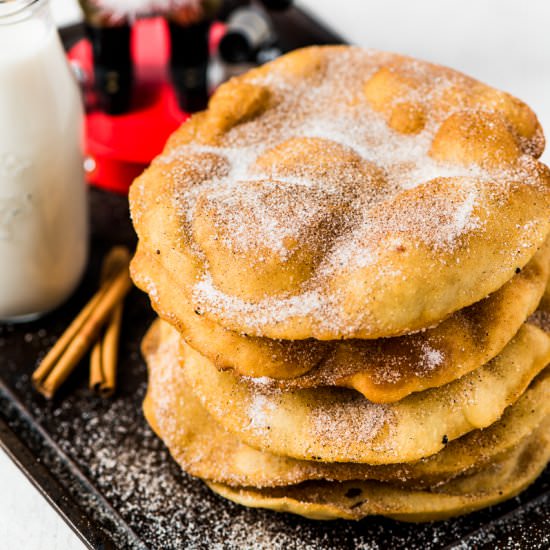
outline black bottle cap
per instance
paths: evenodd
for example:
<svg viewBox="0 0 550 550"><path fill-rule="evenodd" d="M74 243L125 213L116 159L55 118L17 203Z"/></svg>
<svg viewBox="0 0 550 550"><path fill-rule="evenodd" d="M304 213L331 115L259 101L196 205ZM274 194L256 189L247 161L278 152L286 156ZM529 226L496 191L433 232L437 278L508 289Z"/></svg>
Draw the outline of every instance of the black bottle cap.
<svg viewBox="0 0 550 550"><path fill-rule="evenodd" d="M181 109L187 112L195 112L206 108L208 100L208 91L207 76L209 56L208 40L210 21L203 21L192 25L182 26L174 22L169 23L171 43L171 54L170 67L173 85Z"/></svg>
<svg viewBox="0 0 550 550"><path fill-rule="evenodd" d="M219 43L219 54L226 62L233 63L240 63L250 61L254 58L254 50L244 34L237 31L228 31L222 38Z"/></svg>

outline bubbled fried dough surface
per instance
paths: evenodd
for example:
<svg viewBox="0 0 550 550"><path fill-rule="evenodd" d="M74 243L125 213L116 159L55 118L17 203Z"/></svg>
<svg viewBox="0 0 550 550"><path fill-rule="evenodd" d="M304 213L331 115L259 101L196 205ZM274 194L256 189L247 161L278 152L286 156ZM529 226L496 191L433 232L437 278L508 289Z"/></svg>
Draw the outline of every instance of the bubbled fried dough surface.
<svg viewBox="0 0 550 550"><path fill-rule="evenodd" d="M435 521L469 513L498 503L514 497L534 481L544 469L550 458L550 437L548 431L535 434L503 457L496 460L482 470L472 474L461 476L436 488L420 491L403 488L387 483L372 481L324 482L307 482L296 486L265 489L249 487L236 488L212 482L206 482L211 489L222 496L245 506L271 509L280 512L290 512L316 520L347 519L360 519L372 515L380 515L403 521L416 522Z"/></svg>
<svg viewBox="0 0 550 550"><path fill-rule="evenodd" d="M461 378L443 386L410 395L398 402L389 404L374 404L355 391L338 388L321 388L285 391L263 391L258 387L252 388L229 372L220 372L211 362L183 343L181 362L186 382L212 417L242 441L255 448L300 459L333 462L354 462L374 464L391 464L416 460L439 452L447 441L452 441L476 429L485 428L499 419L507 407L517 401L532 381L550 361L550 336L532 325L524 324L516 336L495 359Z"/></svg>
<svg viewBox="0 0 550 550"><path fill-rule="evenodd" d="M159 260L183 288L190 287L194 309L227 328L250 335L284 339L376 338L403 334L435 324L453 312L478 301L500 287L530 260L549 232L549 170L536 160L545 144L535 115L520 101L454 71L401 56L347 47L316 47L295 52L222 85L212 97L208 110L191 118L170 139L164 151L132 186L130 197L133 221L139 236L149 250L158 251Z"/></svg>
<svg viewBox="0 0 550 550"><path fill-rule="evenodd" d="M469 307L456 312L436 327L407 336L375 340L318 341L312 340L276 340L250 337L224 328L193 309L191 301L158 260L140 244L132 265L134 282L149 293L154 308L160 316L175 326L189 345L223 369L231 369L237 374L265 388L294 389L325 386L341 386L355 389L374 402L394 402L413 392L445 384L481 366L500 352L537 306L546 286L550 264L550 243L547 242L522 270L491 296Z"/></svg>
<svg viewBox="0 0 550 550"><path fill-rule="evenodd" d="M143 407L146 418L157 434L166 444L177 463L188 473L208 480L233 486L274 487L295 484L310 480L324 480L343 481L361 479L372 479L395 482L402 486L423 488L447 481L465 472L479 469L511 450L536 431L543 430L547 432L550 425L550 402L547 398L550 387L550 369L543 371L516 403L509 407L499 421L484 430L475 430L463 437L449 443L438 453L426 459L410 463L373 466L367 464L337 463L298 460L257 450L241 442L236 436L219 425L205 410L189 388L178 361L178 333L166 324L156 321L149 330L142 344L142 350L148 366L149 384Z"/></svg>

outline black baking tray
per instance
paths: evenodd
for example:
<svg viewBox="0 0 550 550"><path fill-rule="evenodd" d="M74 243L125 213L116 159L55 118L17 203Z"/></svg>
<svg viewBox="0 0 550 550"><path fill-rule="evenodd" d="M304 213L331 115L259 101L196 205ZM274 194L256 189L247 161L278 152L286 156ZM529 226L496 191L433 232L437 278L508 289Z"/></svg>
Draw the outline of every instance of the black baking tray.
<svg viewBox="0 0 550 550"><path fill-rule="evenodd" d="M140 340L154 317L146 296L134 289L127 298L123 321L117 395L111 400L102 400L87 390L88 363L86 358L51 402L33 391L29 377L37 364L94 291L97 283L101 257L114 244L135 245L135 237L129 221L127 198L91 188L92 245L89 265L81 286L63 307L36 322L20 325L0 325L0 445L86 544L91 548L143 549L166 550L187 548L322 549L357 548L366 550L400 548L429 550L443 548L550 549L550 469L518 497L498 506L453 520L420 525L405 524L381 518L369 518L360 522L316 522L290 515L244 508L220 498L210 492L203 483L186 475L171 459L167 450L146 424L141 408L146 386L146 368L139 350ZM292 23L310 28L299 36L301 41L338 41L336 37L314 27L307 15L297 11ZM78 37L81 30L77 27L64 32L66 41Z"/></svg>

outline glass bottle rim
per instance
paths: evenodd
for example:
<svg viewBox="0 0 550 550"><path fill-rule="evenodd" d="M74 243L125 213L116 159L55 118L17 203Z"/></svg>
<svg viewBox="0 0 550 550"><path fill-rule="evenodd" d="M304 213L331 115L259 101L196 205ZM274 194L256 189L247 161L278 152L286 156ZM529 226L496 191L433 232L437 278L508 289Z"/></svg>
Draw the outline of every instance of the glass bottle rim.
<svg viewBox="0 0 550 550"><path fill-rule="evenodd" d="M2 25L16 23L28 19L42 4L46 4L48 0L0 0L0 26Z"/></svg>

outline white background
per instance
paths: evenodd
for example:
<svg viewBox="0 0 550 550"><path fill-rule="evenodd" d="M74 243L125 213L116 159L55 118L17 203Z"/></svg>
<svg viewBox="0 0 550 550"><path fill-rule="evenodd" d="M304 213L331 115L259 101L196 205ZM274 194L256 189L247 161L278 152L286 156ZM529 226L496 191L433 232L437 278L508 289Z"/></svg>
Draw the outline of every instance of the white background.
<svg viewBox="0 0 550 550"><path fill-rule="evenodd" d="M543 127L550 128L550 3L546 0L380 0L376 1L354 0L302 0L298 2L334 28L350 41L364 46L399 52L444 64L463 71L491 85L507 90L527 102L538 115ZM5 455L0 450L0 549L5 550L70 550L84 547ZM80 15L74 0L52 0L55 17L59 23L74 23ZM546 154L543 158L550 159L550 155Z"/></svg>

